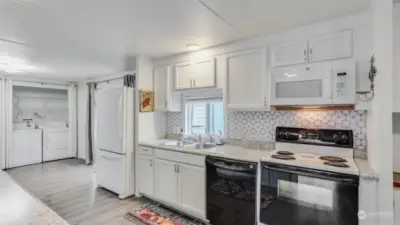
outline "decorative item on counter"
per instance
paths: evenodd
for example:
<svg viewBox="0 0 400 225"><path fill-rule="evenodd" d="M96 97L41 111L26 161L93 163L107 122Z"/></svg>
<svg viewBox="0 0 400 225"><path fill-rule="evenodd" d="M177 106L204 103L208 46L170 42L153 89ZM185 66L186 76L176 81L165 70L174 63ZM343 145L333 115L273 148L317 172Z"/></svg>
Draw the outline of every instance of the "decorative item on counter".
<svg viewBox="0 0 400 225"><path fill-rule="evenodd" d="M359 94L359 99L362 101L367 102L371 101L374 97L374 87L375 89L374 80L377 73L377 69L375 65L374 66L375 61L375 57L373 56L372 55L370 62L370 69L368 77L371 83L369 91L360 91L356 93Z"/></svg>
<svg viewBox="0 0 400 225"><path fill-rule="evenodd" d="M140 112L153 112L154 110L154 93L155 92L151 91L140 90Z"/></svg>

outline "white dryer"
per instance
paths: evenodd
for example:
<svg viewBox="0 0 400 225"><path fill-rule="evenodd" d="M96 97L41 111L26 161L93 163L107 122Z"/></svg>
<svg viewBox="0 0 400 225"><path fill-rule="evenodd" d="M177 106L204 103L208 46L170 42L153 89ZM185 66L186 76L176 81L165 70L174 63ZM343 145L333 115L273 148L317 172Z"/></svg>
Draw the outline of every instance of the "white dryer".
<svg viewBox="0 0 400 225"><path fill-rule="evenodd" d="M71 158L74 156L69 147L69 130L66 123L63 121L41 121L37 124L43 131L43 162L62 159Z"/></svg>

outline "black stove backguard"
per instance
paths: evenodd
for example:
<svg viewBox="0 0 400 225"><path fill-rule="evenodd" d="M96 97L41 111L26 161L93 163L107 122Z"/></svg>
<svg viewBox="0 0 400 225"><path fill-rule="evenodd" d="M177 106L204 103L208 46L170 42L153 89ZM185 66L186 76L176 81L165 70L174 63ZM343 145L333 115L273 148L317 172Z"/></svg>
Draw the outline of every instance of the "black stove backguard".
<svg viewBox="0 0 400 225"><path fill-rule="evenodd" d="M349 148L353 148L353 132L350 130L326 129L311 129L288 127L277 127L275 136L276 142L285 142L289 143L298 144L316 145L338 147Z"/></svg>

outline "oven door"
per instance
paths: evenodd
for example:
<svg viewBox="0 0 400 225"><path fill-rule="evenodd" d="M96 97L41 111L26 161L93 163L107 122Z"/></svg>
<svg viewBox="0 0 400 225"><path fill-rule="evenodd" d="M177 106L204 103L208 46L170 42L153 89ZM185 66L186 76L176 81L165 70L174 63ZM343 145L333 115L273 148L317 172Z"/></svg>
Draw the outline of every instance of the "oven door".
<svg viewBox="0 0 400 225"><path fill-rule="evenodd" d="M321 63L316 63L304 65L300 65L274 68L271 74L271 105L301 105L305 106L310 105L326 105L333 104L332 91L332 62L323 62Z"/></svg>
<svg viewBox="0 0 400 225"><path fill-rule="evenodd" d="M334 173L303 168L286 166L278 164L267 163L263 163L261 177L260 212L260 220L263 224L272 225L358 225L358 188L359 180L358 176L352 175Z"/></svg>

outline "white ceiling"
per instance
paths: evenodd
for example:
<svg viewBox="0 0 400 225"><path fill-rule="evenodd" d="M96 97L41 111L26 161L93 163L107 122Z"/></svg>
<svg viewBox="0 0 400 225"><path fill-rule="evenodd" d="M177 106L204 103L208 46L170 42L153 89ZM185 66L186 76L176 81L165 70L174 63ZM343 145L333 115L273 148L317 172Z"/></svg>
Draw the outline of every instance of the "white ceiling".
<svg viewBox="0 0 400 225"><path fill-rule="evenodd" d="M368 8L369 0L303 0L299 1L285 0L129 0L0 0L0 56L6 54L10 56L24 59L39 68L28 75L45 78L75 80L115 73L124 70L124 57L131 55L142 54L156 57L186 52L186 44L198 44L203 48L236 40L257 34L309 24L362 11Z"/></svg>

